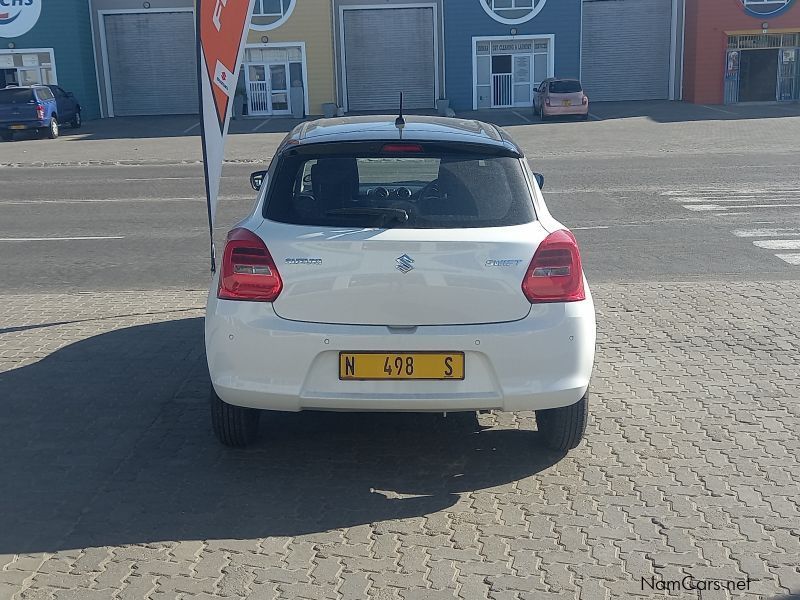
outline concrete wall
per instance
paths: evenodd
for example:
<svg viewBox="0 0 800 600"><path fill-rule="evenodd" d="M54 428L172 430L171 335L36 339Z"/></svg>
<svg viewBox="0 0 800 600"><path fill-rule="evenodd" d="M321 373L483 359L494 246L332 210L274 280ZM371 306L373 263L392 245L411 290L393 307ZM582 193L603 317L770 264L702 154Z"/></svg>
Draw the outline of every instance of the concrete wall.
<svg viewBox="0 0 800 600"><path fill-rule="evenodd" d="M488 15L480 5L480 0L448 0L445 4L445 42L447 83L446 93L451 105L456 111L473 109L473 75L472 36L510 36L511 28L517 28L517 35L554 34L555 77L580 77L581 17L581 0L549 0L539 14L527 22L516 25L508 25L496 21Z"/></svg>
<svg viewBox="0 0 800 600"><path fill-rule="evenodd" d="M265 35L269 43L288 42L305 42L309 104L310 114L322 114L322 103L335 102L336 94L334 76L332 17L330 0L297 0L294 10L285 22L276 28L264 31L251 29L248 36L248 44L256 46L260 45Z"/></svg>
<svg viewBox="0 0 800 600"><path fill-rule="evenodd" d="M728 34L762 33L762 23L767 21L769 33L777 33L782 31L800 31L800 2L795 2L786 10L774 17L755 16L746 12L739 1L723 0L686 0L685 56L684 61L684 99L690 102L701 104L722 104L724 100L724 73Z"/></svg>
<svg viewBox="0 0 800 600"><path fill-rule="evenodd" d="M89 11L86 0L44 0L40 19L31 31L19 37L13 38L0 38L0 48L7 49L10 42L14 44L15 50L29 48L53 48L58 84L66 90L74 92L82 106L84 119L98 118L100 113L95 68L95 62L93 58Z"/></svg>

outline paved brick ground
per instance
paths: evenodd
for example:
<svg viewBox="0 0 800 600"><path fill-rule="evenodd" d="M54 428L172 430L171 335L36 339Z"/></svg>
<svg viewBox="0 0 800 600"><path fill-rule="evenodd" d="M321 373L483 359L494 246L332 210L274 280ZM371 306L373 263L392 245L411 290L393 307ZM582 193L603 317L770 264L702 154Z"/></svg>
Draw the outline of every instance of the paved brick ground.
<svg viewBox="0 0 800 600"><path fill-rule="evenodd" d="M797 310L800 282L595 286L600 333L591 422L586 443L565 457L541 450L531 414L423 416L306 414L276 416L263 426L264 441L245 452L219 447L209 431L202 337L201 292L0 296L0 599L149 600L233 598L515 599L554 598L665 597L667 592L642 591L641 578L751 579L750 591L732 597L769 598L800 592L800 470L797 432L800 427L800 315ZM728 597L726 592L702 592L703 600ZM697 592L679 592L669 597L698 597Z"/></svg>

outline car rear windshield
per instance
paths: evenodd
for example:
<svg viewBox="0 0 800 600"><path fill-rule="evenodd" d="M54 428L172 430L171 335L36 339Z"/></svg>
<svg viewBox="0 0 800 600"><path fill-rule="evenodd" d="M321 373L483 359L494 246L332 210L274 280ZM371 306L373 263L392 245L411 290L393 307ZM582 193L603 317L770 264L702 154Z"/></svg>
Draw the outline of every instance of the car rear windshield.
<svg viewBox="0 0 800 600"><path fill-rule="evenodd" d="M0 104L24 104L35 100L31 89L0 89Z"/></svg>
<svg viewBox="0 0 800 600"><path fill-rule="evenodd" d="M291 151L280 157L272 172L264 212L265 219L299 225L334 227L460 228L497 227L529 223L536 217L520 159L505 151L504 155L461 145L380 143L314 145Z"/></svg>
<svg viewBox="0 0 800 600"><path fill-rule="evenodd" d="M573 80L567 80L563 81L554 81L550 83L550 93L574 93L581 92L582 88L580 82Z"/></svg>

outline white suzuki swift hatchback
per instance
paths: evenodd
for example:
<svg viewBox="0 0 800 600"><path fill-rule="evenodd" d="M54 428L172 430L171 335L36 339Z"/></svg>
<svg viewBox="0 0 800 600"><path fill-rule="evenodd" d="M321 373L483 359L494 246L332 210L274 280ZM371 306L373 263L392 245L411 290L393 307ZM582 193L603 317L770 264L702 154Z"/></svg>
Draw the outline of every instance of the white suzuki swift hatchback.
<svg viewBox="0 0 800 600"><path fill-rule="evenodd" d="M566 451L578 445L586 426L588 390L594 359L596 329L594 308L574 236L548 213L540 189L543 178L531 171L519 148L505 132L487 123L444 118L410 117L405 121L373 116L323 120L301 124L282 141L267 172L254 173L251 181L260 194L253 213L230 232L207 302L206 349L213 390L211 396L213 427L222 444L242 447L256 438L261 411L536 411L537 426L550 447Z"/></svg>

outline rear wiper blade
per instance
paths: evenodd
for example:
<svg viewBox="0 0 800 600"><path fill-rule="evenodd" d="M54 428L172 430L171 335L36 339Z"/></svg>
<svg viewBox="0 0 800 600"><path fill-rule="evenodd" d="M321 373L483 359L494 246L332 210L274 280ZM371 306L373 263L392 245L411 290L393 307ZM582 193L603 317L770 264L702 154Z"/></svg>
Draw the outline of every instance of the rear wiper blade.
<svg viewBox="0 0 800 600"><path fill-rule="evenodd" d="M375 216L384 218L383 225L394 222L404 223L409 220L409 216L406 210L398 208L363 207L349 207L330 210L325 213L329 216L344 215Z"/></svg>

